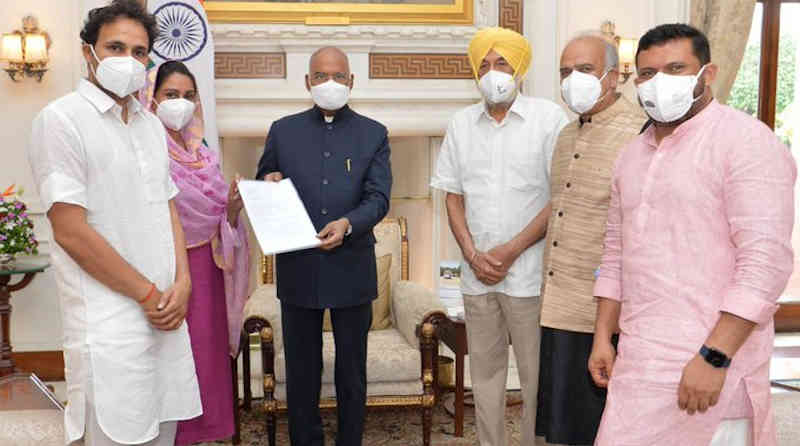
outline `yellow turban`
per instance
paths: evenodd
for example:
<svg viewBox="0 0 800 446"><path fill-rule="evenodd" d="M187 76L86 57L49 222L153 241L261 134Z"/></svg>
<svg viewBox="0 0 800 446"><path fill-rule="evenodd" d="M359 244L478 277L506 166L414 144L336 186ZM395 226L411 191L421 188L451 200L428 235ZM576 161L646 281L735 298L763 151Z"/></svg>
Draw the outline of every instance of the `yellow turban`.
<svg viewBox="0 0 800 446"><path fill-rule="evenodd" d="M513 67L515 78L519 79L525 76L529 68L532 57L531 47L527 39L520 34L512 30L498 27L484 28L477 32L469 44L468 54L475 78L477 79L480 65L487 54L493 49L505 59Z"/></svg>

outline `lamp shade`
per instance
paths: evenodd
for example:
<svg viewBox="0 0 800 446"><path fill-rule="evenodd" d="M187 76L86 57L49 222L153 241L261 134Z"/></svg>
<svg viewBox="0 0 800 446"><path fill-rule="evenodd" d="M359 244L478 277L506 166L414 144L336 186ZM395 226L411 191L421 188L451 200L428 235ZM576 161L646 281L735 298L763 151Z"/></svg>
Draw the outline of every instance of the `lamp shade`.
<svg viewBox="0 0 800 446"><path fill-rule="evenodd" d="M39 63L48 61L48 56L45 36L41 34L30 33L25 35L24 56L25 62L30 63Z"/></svg>
<svg viewBox="0 0 800 446"><path fill-rule="evenodd" d="M619 46L619 52L620 62L623 64L635 64L635 56L638 42L633 39L621 39Z"/></svg>
<svg viewBox="0 0 800 446"><path fill-rule="evenodd" d="M22 39L22 35L11 33L2 35L2 40L0 40L0 60L4 60L12 62L23 62Z"/></svg>

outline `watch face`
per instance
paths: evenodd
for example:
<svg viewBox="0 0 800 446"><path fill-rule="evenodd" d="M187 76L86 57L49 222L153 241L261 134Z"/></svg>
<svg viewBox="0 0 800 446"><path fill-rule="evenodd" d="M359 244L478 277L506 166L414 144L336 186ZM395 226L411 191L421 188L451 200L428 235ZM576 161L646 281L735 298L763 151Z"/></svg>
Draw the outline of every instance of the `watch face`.
<svg viewBox="0 0 800 446"><path fill-rule="evenodd" d="M708 362L713 366L719 368L724 366L726 362L726 357L721 353L712 349L709 352L707 358Z"/></svg>

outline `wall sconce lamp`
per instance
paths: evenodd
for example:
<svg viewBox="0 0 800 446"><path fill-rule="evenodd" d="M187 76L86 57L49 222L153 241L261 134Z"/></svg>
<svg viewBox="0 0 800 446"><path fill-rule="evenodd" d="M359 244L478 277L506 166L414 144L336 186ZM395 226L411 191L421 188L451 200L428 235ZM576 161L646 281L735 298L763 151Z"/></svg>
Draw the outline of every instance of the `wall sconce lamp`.
<svg viewBox="0 0 800 446"><path fill-rule="evenodd" d="M0 43L0 60L7 61L9 66L5 70L13 81L17 82L21 81L23 76L36 77L40 83L47 69L48 51L51 45L51 39L47 33L39 29L38 20L32 14L23 18L23 29L3 34Z"/></svg>
<svg viewBox="0 0 800 446"><path fill-rule="evenodd" d="M635 64L635 57L638 45L638 41L634 39L628 39L624 38L620 40L618 49L621 67L620 69L620 73L623 78L623 83L625 83L633 73Z"/></svg>
<svg viewBox="0 0 800 446"><path fill-rule="evenodd" d="M635 61L635 56L638 45L638 41L634 39L623 38L615 34L615 24L611 21L605 21L601 26L601 32L611 40L615 42L618 48L620 67L620 74L623 80L623 83L627 82L634 71Z"/></svg>

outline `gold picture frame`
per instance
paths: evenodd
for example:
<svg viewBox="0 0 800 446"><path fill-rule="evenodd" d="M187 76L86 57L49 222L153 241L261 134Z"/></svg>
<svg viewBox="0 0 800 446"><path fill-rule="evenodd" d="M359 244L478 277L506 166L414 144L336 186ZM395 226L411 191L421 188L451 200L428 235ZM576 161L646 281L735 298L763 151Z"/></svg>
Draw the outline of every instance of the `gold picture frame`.
<svg viewBox="0 0 800 446"><path fill-rule="evenodd" d="M297 3L222 1L207 0L204 4L209 20L218 23L273 23L319 25L391 24L429 24L472 25L474 21L474 0L453 0L452 4L444 5L422 4L368 4L346 3Z"/></svg>

